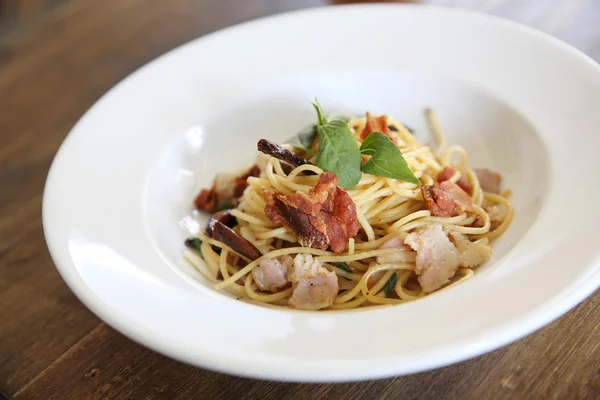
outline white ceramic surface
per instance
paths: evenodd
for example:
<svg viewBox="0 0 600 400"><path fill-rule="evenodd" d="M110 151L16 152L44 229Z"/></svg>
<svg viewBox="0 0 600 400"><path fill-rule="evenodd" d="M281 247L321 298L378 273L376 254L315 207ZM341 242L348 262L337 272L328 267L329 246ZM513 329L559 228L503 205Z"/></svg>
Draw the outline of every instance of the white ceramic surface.
<svg viewBox="0 0 600 400"><path fill-rule="evenodd" d="M193 41L148 64L115 87L85 114L63 143L49 173L43 204L44 228L50 252L63 278L80 299L107 323L146 346L185 362L239 375L282 380L325 381L367 379L410 373L445 365L498 348L537 329L567 311L600 286L599 248L596 233L600 218L594 211L600 192L597 182L600 115L600 68L589 58L554 38L510 22L469 12L417 6L374 5L324 8L291 13L242 24ZM494 243L494 258L477 271L475 278L450 290L405 305L345 312L299 312L275 310L242 303L211 289L181 258L183 239L203 221L192 213L191 200L200 187L208 185L216 172L243 167L254 159L257 138L284 139L315 118L310 103L316 95L327 111L388 113L416 128L420 140L429 141L422 114L423 107L435 108L450 143L465 146L474 166L486 166L501 172L514 192L515 220L507 232Z"/></svg>

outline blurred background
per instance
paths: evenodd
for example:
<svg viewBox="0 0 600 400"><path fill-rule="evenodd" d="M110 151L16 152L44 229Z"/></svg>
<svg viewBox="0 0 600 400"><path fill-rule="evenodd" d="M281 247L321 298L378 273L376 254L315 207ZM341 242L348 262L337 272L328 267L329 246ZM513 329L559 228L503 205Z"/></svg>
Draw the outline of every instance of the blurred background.
<svg viewBox="0 0 600 400"><path fill-rule="evenodd" d="M237 13L237 9L268 8L276 12L332 4L387 2L428 4L462 8L485 12L520 22L556 36L577 47L596 59L600 59L600 0L388 0L381 1L363 0L206 0L199 1L173 1L173 9L181 10L187 5L190 12L194 11L210 13L215 11ZM72 8L79 7L71 3L86 3L90 12L102 13L106 3L114 3L114 1L94 0L0 0L0 35L23 25L42 21L45 15L54 12L58 8L67 6ZM124 4L139 2L135 0L122 0ZM148 1L150 7L156 1ZM164 3L170 4L170 0L165 0Z"/></svg>

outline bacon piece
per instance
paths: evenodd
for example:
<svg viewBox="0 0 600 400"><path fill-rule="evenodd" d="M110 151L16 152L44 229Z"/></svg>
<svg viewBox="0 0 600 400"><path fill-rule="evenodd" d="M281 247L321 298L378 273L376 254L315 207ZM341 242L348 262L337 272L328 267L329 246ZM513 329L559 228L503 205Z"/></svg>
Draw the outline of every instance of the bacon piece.
<svg viewBox="0 0 600 400"><path fill-rule="evenodd" d="M499 225L503 222L506 216L507 211L498 207L498 205L489 205L484 202L482 208L488 213L490 220L490 231L497 229ZM484 227L483 219L480 215L476 215L476 218L471 226L478 227Z"/></svg>
<svg viewBox="0 0 600 400"><path fill-rule="evenodd" d="M446 166L439 172L437 178L437 182L440 183L451 179L457 171L452 167ZM472 187L464 175L462 175L457 182L457 185L464 190L467 194L472 194Z"/></svg>
<svg viewBox="0 0 600 400"><path fill-rule="evenodd" d="M405 243L409 245L417 252L415 272L416 273L423 292L430 293L438 289L447 283L455 274L461 262L460 253L444 232L441 225L437 224L432 224L416 230L405 238Z"/></svg>
<svg viewBox="0 0 600 400"><path fill-rule="evenodd" d="M298 254L294 259L293 270L288 276L289 280L293 283L293 292L288 301L289 306L293 308L307 310L317 310L328 307L332 305L339 290L338 278L335 273L327 270L317 259L313 259L312 255L308 254Z"/></svg>
<svg viewBox="0 0 600 400"><path fill-rule="evenodd" d="M342 253L345 249L348 239L356 235L359 228L356 212L356 207L348 194L337 186L337 178L333 172L325 172L320 176L316 185L306 194L299 192L289 195L283 195L266 191L262 192L267 204L265 211L266 216L273 222L281 223L296 235L301 245L325 250L330 247L336 253Z"/></svg>
<svg viewBox="0 0 600 400"><path fill-rule="evenodd" d="M217 174L210 189L202 189L195 199L194 203L197 209L213 213L225 207L233 208L239 204L239 199L248 185L247 180L250 176L255 177L260 174L260 170L257 165L253 165L248 171L238 175L227 173L221 173Z"/></svg>
<svg viewBox="0 0 600 400"><path fill-rule="evenodd" d="M500 194L500 189L499 182L500 184L501 175L495 172L488 169L480 168L482 169L474 169L478 179L481 187L483 191L496 194Z"/></svg>
<svg viewBox="0 0 600 400"><path fill-rule="evenodd" d="M265 208L265 214L272 222L280 222L294 233L299 239L301 246L317 248L325 250L329 247L328 240L324 233L318 231L311 223L310 215L288 204L281 199L286 197L265 191L263 195L267 204Z"/></svg>
<svg viewBox="0 0 600 400"><path fill-rule="evenodd" d="M487 238L482 238L472 243L465 235L451 230L448 235L460 254L461 266L468 268L475 268L491 257L491 247Z"/></svg>
<svg viewBox="0 0 600 400"><path fill-rule="evenodd" d="M286 288L290 285L288 278L288 266L291 267L293 260L290 256L286 256L281 259L265 259L260 261L259 265L252 270L252 273L254 280L262 291L266 291L274 293L278 292Z"/></svg>
<svg viewBox="0 0 600 400"><path fill-rule="evenodd" d="M492 206L488 205L484 205L483 207L485 211L489 214L491 224L490 229L492 231L494 230L502 223L506 216L506 212L502 210L496 205Z"/></svg>
<svg viewBox="0 0 600 400"><path fill-rule="evenodd" d="M361 140L365 140L367 136L373 132L379 132L387 136L391 139L393 143L397 145L397 138L391 132L388 126L387 119L388 119L387 115L374 116L367 112L366 115L366 124L361 134Z"/></svg>
<svg viewBox="0 0 600 400"><path fill-rule="evenodd" d="M409 247L404 245L403 238L398 235L391 235L385 242L379 246L379 249L396 248L398 252L386 255L381 255L376 258L377 263L396 263L406 261L407 257L405 252L410 249Z"/></svg>
<svg viewBox="0 0 600 400"><path fill-rule="evenodd" d="M472 211L472 199L465 191L455 184L450 181L444 181L436 186L421 186L422 195L427 204L428 208L434 216L449 217L458 215L466 211Z"/></svg>

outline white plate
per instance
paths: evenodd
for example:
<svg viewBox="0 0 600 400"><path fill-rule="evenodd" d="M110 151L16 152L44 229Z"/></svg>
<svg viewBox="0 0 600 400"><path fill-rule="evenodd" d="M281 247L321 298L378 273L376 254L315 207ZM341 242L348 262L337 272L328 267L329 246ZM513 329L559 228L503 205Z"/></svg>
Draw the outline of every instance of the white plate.
<svg viewBox="0 0 600 400"><path fill-rule="evenodd" d="M597 201L600 196L598 181L600 138L600 67L586 56L554 38L505 20L468 12L416 6L373 5L323 8L286 14L247 23L193 41L145 66L115 87L85 114L63 143L49 174L43 204L44 230L53 259L69 287L96 314L124 334L157 351L198 366L245 376L296 381L335 381L375 378L416 372L453 363L498 348L537 329L561 315L595 290L600 284ZM198 189L209 184L215 172L244 166L255 158L255 142L260 136L280 140L315 118L309 102L317 95L327 111L388 113L417 128L420 138L427 141L421 113L426 105L435 108L451 143L464 145L474 166L487 166L503 173L514 193L515 219L509 230L494 244L494 258L476 272L476 278L449 290L406 305L348 312L300 312L273 310L243 303L210 289L181 259L182 243L193 223L191 201Z"/></svg>

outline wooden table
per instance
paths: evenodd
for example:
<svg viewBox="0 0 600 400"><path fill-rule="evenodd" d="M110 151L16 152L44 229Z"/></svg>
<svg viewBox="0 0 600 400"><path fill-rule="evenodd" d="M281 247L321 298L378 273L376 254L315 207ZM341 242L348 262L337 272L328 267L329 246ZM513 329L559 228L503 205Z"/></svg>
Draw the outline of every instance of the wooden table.
<svg viewBox="0 0 600 400"><path fill-rule="evenodd" d="M341 384L285 384L238 378L191 367L171 360L135 344L100 321L79 302L61 280L49 256L42 233L41 218L42 191L48 168L60 143L83 112L115 83L148 61L181 43L234 23L295 8L324 5L328 1L224 0L71 0L0 30L0 392L13 399L178 399L254 398L279 399L300 397L308 399L329 398L600 398L600 290L555 323L513 344L476 359L434 371L386 380ZM600 60L600 8L598 0L489 0L485 1L430 1L435 3L479 9L536 26L572 43Z"/></svg>

